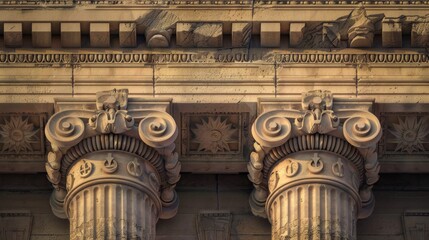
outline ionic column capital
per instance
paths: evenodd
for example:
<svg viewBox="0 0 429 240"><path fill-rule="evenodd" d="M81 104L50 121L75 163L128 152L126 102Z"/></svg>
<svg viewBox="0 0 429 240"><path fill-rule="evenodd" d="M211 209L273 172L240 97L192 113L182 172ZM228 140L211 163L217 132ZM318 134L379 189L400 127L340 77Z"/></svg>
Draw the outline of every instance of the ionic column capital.
<svg viewBox="0 0 429 240"><path fill-rule="evenodd" d="M250 199L252 210L255 215L271 218L269 211L272 201L278 201L272 194L284 194L279 188L289 189L300 183L338 185L342 191L349 192L350 196L356 200L358 215L362 218L369 216L374 206L374 201L371 190L373 185L378 179L379 165L377 160L376 143L380 140L382 132L380 123L375 115L368 111L368 104L359 105L359 100L342 99L336 100L329 91L312 91L302 94L300 108L296 101L285 101L285 105L281 105L278 100L274 106L264 107L269 109L261 113L255 121L252 127L252 134L255 140L254 146L255 150L251 154L250 161L248 165L249 179L253 182L255 189Z"/></svg>
<svg viewBox="0 0 429 240"><path fill-rule="evenodd" d="M86 188L91 189L95 185L113 189L116 184L118 189L130 188L137 195L152 199L150 203L156 208L154 219L163 218L171 218L177 213L178 199L174 188L180 177L180 165L174 142L178 134L178 130L175 122L168 112L168 104L139 99L135 101L139 103L128 109L128 89L115 90L97 93L95 104L76 104L71 101L50 118L45 129L46 136L51 144L52 148L48 155L46 166L48 177L55 189L51 199L51 205L55 214L59 217L66 218L76 217L70 215L71 208L69 203L78 204L77 200L72 198ZM106 198L112 197L111 193L106 193ZM150 211L144 214L153 214Z"/></svg>

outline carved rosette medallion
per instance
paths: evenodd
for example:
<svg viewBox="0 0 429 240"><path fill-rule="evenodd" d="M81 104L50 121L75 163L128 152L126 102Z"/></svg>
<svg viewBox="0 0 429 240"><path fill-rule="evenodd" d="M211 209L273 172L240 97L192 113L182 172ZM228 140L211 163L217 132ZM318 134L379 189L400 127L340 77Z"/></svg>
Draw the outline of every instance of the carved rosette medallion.
<svg viewBox="0 0 429 240"><path fill-rule="evenodd" d="M311 91L302 95L302 109L278 110L264 112L256 119L252 127L252 133L256 142L248 164L249 176L255 187L250 198L251 211L257 216L268 217L272 225L272 239L308 239L314 237L318 239L356 239L356 222L358 218L364 218L370 215L374 207L374 198L371 190L373 185L378 179L379 166L375 150L376 144L381 137L381 126L377 118L368 111L341 106L334 110L334 99L329 91Z"/></svg>
<svg viewBox="0 0 429 240"><path fill-rule="evenodd" d="M62 218L70 218L70 239L110 239L120 236L125 239L155 239L155 226L159 218L171 218L176 214L178 206L178 198L174 188L180 177L180 164L174 143L178 130L173 118L167 112L141 109L127 110L128 90L122 89L97 93L96 110L64 110L54 114L48 122L45 131L47 139L51 142L52 149L48 156L46 167L48 178L55 188L50 201L54 214Z"/></svg>
<svg viewBox="0 0 429 240"><path fill-rule="evenodd" d="M32 152L34 151L32 145L39 142L39 137L37 134L39 131L39 129L34 128L33 123L29 122L29 118L23 118L20 116L10 116L8 121L6 117L3 124L0 123L0 152L3 153L7 152L16 154Z"/></svg>
<svg viewBox="0 0 429 240"><path fill-rule="evenodd" d="M198 147L197 151L204 151L213 153L222 152L230 152L231 150L229 144L238 141L233 137L236 135L237 129L233 128L231 123L229 123L227 119L223 120L219 117L208 117L206 122L203 118L200 124L196 124L195 128L190 130L196 135L192 142L198 143Z"/></svg>

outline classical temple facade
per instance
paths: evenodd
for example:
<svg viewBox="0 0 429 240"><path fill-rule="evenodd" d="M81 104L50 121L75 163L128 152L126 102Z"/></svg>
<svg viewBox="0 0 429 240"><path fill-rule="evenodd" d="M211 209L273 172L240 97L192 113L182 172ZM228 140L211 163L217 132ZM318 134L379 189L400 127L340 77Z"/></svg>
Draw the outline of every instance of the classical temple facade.
<svg viewBox="0 0 429 240"><path fill-rule="evenodd" d="M365 1L343 0L118 0L0 0L0 240L43 239L242 240L429 240L429 1L376 0Z"/></svg>

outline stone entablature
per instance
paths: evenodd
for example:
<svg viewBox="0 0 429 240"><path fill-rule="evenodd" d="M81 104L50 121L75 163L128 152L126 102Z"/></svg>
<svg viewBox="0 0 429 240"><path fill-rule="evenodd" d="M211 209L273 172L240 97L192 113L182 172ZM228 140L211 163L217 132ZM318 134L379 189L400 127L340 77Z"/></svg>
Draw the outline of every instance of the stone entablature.
<svg viewBox="0 0 429 240"><path fill-rule="evenodd" d="M70 224L71 239L96 238L112 238L116 236L128 238L155 239L155 225L159 218L172 218L177 212L179 200L174 189L180 178L181 165L178 159L174 144L178 131L175 120L167 113L169 102L158 104L145 100L138 100L134 108L128 109L128 90L124 89L115 90L97 93L95 110L85 104L78 104L64 100L57 107L57 113L50 118L45 129L45 134L51 145L51 150L47 155L46 172L55 189L52 194L50 202L55 215L62 218L69 218Z"/></svg>
<svg viewBox="0 0 429 240"><path fill-rule="evenodd" d="M425 0L371 0L367 1L355 0L319 0L314 1L306 0L297 0L293 1L283 0L258 0L254 1L248 0L117 0L119 1L113 0L64 0L60 1L50 0L3 0L0 4L4 5L31 6L37 7L38 6L63 6L108 5L108 6L123 5L127 6L132 5L142 6L143 5L211 5L250 5L254 2L259 5L302 5L328 5L332 6L339 5L353 5L363 3L370 5L381 5L385 6L401 4L402 5L425 5L429 4L429 1Z"/></svg>

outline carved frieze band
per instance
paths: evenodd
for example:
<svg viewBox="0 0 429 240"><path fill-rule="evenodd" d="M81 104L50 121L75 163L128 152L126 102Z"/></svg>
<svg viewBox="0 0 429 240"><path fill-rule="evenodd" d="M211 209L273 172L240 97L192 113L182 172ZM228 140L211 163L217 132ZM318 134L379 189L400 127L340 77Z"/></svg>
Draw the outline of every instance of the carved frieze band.
<svg viewBox="0 0 429 240"><path fill-rule="evenodd" d="M12 0L10 1L2 1L0 5L15 5L28 7L29 6L43 6L47 5L51 6L86 5L108 5L112 6L119 5L135 5L139 6L144 5L186 5L190 6L201 5L216 5L220 6L237 5L252 6L252 0L123 0L119 1L109 0L94 1L90 0L81 0L77 1L71 0L58 1L40 0ZM355 5L360 3L363 1L349 0L322 0L318 1L298 0L291 1L273 0L256 0L254 4L276 6L293 5L328 5L332 6L339 5ZM429 4L429 1L425 0L383 0L375 1L369 0L364 2L365 4L372 5L406 5L410 4L415 5L425 5Z"/></svg>
<svg viewBox="0 0 429 240"><path fill-rule="evenodd" d="M414 63L429 63L429 57L424 53L368 53L364 54L348 53L325 53L321 52L307 53L278 53L270 56L260 53L244 53L240 52L218 53L214 52L196 53L177 53L163 54L141 53L87 53L83 54L47 53L10 53L2 52L0 55L0 63L17 64L31 64L42 65L46 64L50 65L55 64L64 65L77 64L119 64L142 63L243 63L260 61L284 63L317 64L315 63L336 64L395 63L405 64Z"/></svg>

